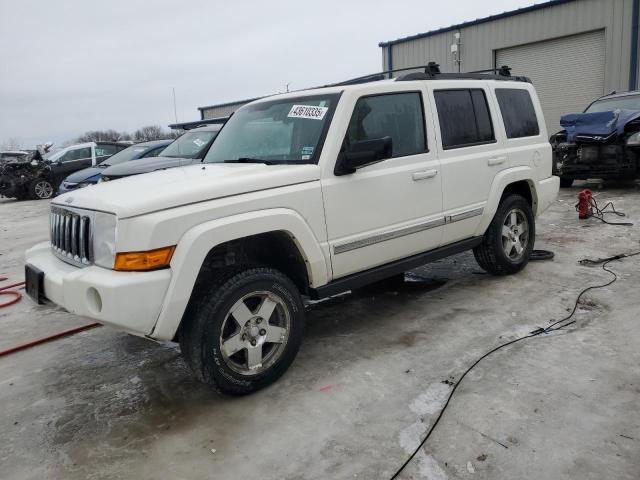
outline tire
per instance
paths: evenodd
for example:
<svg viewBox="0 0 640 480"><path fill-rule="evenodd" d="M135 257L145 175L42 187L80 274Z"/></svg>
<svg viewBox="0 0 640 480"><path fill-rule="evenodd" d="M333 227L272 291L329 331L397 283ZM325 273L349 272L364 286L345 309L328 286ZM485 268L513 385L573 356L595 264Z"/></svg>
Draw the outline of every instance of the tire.
<svg viewBox="0 0 640 480"><path fill-rule="evenodd" d="M217 270L206 282L200 282L188 308L179 332L179 340L183 357L197 378L223 393L233 395L245 395L256 391L276 381L288 368L295 358L302 340L304 325L304 308L300 294L292 281L276 269L249 266Z"/></svg>
<svg viewBox="0 0 640 480"><path fill-rule="evenodd" d="M525 198L517 194L513 194L506 197L502 200L493 219L486 231L482 243L473 250L476 259L481 268L494 275L506 275L516 273L524 268L528 262L535 243L535 221L531 207ZM514 214L516 229L513 228L514 220ZM521 251L517 250L519 244Z"/></svg>
<svg viewBox="0 0 640 480"><path fill-rule="evenodd" d="M560 187L563 188L568 188L572 187L574 180L574 179L566 177L560 177Z"/></svg>
<svg viewBox="0 0 640 480"><path fill-rule="evenodd" d="M30 184L29 189L30 197L35 200L42 199L48 199L54 197L55 189L52 183L48 180L40 178L35 180Z"/></svg>

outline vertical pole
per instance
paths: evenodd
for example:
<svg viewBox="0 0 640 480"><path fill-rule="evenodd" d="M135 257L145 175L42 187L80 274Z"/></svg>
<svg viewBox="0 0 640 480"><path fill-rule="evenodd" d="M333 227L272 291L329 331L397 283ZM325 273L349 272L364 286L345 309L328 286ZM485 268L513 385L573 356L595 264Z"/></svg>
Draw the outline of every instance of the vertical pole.
<svg viewBox="0 0 640 480"><path fill-rule="evenodd" d="M177 125L178 121L177 114L176 102L175 87L172 87L173 95L173 100L174 114L175 122Z"/></svg>
<svg viewBox="0 0 640 480"><path fill-rule="evenodd" d="M640 10L640 0L634 0L632 10L632 21L631 44L630 69L629 76L629 90L636 90L638 87L637 77L638 73L638 53Z"/></svg>

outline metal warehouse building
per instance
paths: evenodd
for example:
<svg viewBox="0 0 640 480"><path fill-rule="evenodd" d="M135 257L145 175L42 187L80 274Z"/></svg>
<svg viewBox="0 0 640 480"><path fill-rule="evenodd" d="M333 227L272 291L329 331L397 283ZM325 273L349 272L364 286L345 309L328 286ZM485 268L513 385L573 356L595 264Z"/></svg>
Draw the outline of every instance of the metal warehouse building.
<svg viewBox="0 0 640 480"><path fill-rule="evenodd" d="M638 89L638 28L640 0L555 0L464 23L379 44L382 49L383 70L423 65L429 61L440 63L442 72L464 72L487 69L508 65L514 74L527 76L531 78L539 94L550 134L560 129L559 119L562 114L582 111L594 98L612 92Z"/></svg>
<svg viewBox="0 0 640 480"><path fill-rule="evenodd" d="M539 94L550 134L560 129L559 122L560 115L581 111L594 99L606 93L638 89L638 28L640 0L553 0L528 7L378 44L382 49L383 70L423 65L431 61L439 63L443 72L465 72L494 68L506 65L512 67L512 74L530 76ZM225 104L199 107L201 119L225 117L254 98Z"/></svg>

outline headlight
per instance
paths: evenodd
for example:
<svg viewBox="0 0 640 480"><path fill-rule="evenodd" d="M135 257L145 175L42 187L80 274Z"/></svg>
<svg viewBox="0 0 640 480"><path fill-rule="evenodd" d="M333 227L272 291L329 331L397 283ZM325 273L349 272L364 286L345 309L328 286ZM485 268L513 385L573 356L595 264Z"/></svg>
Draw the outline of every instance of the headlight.
<svg viewBox="0 0 640 480"><path fill-rule="evenodd" d="M626 142L627 146L640 146L640 132L636 132L638 133L633 134L627 138Z"/></svg>
<svg viewBox="0 0 640 480"><path fill-rule="evenodd" d="M93 247L94 263L105 268L113 269L114 267L116 250L115 245L117 225L117 218L115 215L101 212L96 212L94 217L93 238Z"/></svg>

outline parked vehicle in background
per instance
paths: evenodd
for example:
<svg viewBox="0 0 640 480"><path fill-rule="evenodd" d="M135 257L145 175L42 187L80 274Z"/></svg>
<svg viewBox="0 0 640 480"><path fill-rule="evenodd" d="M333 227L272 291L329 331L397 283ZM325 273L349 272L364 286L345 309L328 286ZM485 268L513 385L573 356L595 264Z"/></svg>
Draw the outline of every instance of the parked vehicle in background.
<svg viewBox="0 0 640 480"><path fill-rule="evenodd" d="M561 118L561 126L565 128L550 138L553 149L553 164L554 174L561 177L561 187L570 187L575 179L597 178L602 179L631 179L640 177L640 167L638 163L640 156L640 91L614 93L601 97L589 105L583 113L566 115Z"/></svg>
<svg viewBox="0 0 640 480"><path fill-rule="evenodd" d="M158 140L135 144L122 150L93 167L86 168L69 175L61 184L58 190L58 194L64 193L98 183L104 171L109 167L121 164L129 161L157 157L173 140Z"/></svg>
<svg viewBox="0 0 640 480"><path fill-rule="evenodd" d="M53 197L63 179L74 172L97 164L130 145L112 142L90 142L71 146L45 154L43 158L35 159L29 162L6 162L0 165L0 193L6 197L14 197L20 199L47 199Z"/></svg>
<svg viewBox="0 0 640 480"><path fill-rule="evenodd" d="M77 314L150 339L179 341L184 359L199 379L228 394L247 394L267 385L282 375L293 361L301 343L305 319L303 296L315 299L331 296L407 271L425 263L471 249L481 267L492 275L516 274L527 265L535 240L535 219L557 198L559 179L551 174L551 151L540 103L531 82L502 75L439 74L432 65L426 74L411 73L394 80L356 82L269 97L244 105L233 114L210 148L202 163L105 183L56 198L51 205L51 240L26 251L27 293L39 302L46 298Z"/></svg>
<svg viewBox="0 0 640 480"><path fill-rule="evenodd" d="M197 163L201 162L222 127L220 123L191 129L179 137L163 150L162 154L156 158L144 159L134 162L127 162L112 166L102 171L102 181L108 181L139 174Z"/></svg>
<svg viewBox="0 0 640 480"><path fill-rule="evenodd" d="M0 164L7 162L14 162L21 163L30 161L33 156L35 152L33 151L0 151Z"/></svg>

